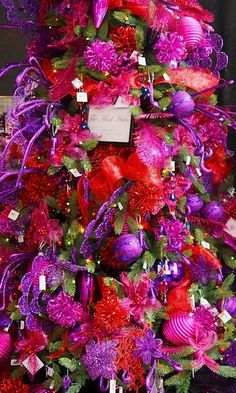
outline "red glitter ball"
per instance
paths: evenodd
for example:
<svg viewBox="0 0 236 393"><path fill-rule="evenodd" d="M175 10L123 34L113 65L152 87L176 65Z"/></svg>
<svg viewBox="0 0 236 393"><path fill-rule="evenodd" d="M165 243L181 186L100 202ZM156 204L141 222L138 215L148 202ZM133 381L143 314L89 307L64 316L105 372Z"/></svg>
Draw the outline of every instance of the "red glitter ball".
<svg viewBox="0 0 236 393"><path fill-rule="evenodd" d="M162 189L152 184L145 184L141 182L137 182L134 186L131 187L128 194L129 196L129 209L131 212L138 211L142 217L149 213L156 213L162 208L164 204L163 199L163 194Z"/></svg>
<svg viewBox="0 0 236 393"><path fill-rule="evenodd" d="M132 52L137 49L136 48L136 43L135 34L136 30L134 27L128 26L127 27L121 26L114 30L110 35L110 37L118 50L128 52Z"/></svg>
<svg viewBox="0 0 236 393"><path fill-rule="evenodd" d="M128 313L120 304L120 300L115 293L109 293L109 295L104 298L96 304L95 309L94 319L97 325L104 329L109 333L116 331L121 328L128 326L129 322L129 317Z"/></svg>
<svg viewBox="0 0 236 393"><path fill-rule="evenodd" d="M20 378L16 378L14 379L9 378L7 379L3 379L0 383L0 392L3 393L29 393L30 391L30 389L28 385L24 384L23 383Z"/></svg>
<svg viewBox="0 0 236 393"><path fill-rule="evenodd" d="M21 196L22 202L26 205L30 203L34 202L38 203L46 197L44 196L53 196L57 189L57 183L55 179L51 176L50 176L43 174L31 174L24 177L25 182L24 183L25 189L22 193Z"/></svg>

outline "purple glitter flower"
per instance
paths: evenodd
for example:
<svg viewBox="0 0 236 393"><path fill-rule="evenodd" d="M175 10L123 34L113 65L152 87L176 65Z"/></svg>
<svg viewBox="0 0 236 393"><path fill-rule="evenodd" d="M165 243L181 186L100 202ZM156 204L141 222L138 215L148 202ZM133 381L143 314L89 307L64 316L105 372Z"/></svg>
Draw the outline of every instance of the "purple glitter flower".
<svg viewBox="0 0 236 393"><path fill-rule="evenodd" d="M88 47L87 48L84 53L84 58L87 66L92 69L104 72L110 72L117 64L118 60L118 56L115 49L114 44L111 42L102 42L101 40L97 39Z"/></svg>
<svg viewBox="0 0 236 393"><path fill-rule="evenodd" d="M210 280L216 280L217 276L217 274L215 270L213 270L214 268L213 264L206 262L204 257L202 256L201 255L197 263L192 263L190 267L192 271L191 276L192 281L199 281L202 285L206 286Z"/></svg>
<svg viewBox="0 0 236 393"><path fill-rule="evenodd" d="M83 314L83 310L80 303L74 301L73 297L69 295L64 292L60 292L54 299L50 300L47 306L47 311L50 319L54 322L62 326L67 327L75 327L76 322L80 320Z"/></svg>
<svg viewBox="0 0 236 393"><path fill-rule="evenodd" d="M229 366L236 367L236 342L232 341L231 344L231 346L225 351L224 356L222 363Z"/></svg>
<svg viewBox="0 0 236 393"><path fill-rule="evenodd" d="M163 357L163 353L160 351L160 347L163 343L161 339L156 339L153 330L148 330L142 338L137 338L135 341L136 345L136 349L134 350L133 354L138 357L141 357L145 365L149 365L151 362L153 357L154 358L159 358Z"/></svg>
<svg viewBox="0 0 236 393"><path fill-rule="evenodd" d="M113 341L109 341L105 342L97 343L92 339L86 346L86 354L82 358L82 362L86 368L88 373L92 380L96 380L99 377L110 379L114 378L117 372L115 364L116 351L115 350L117 344Z"/></svg>
<svg viewBox="0 0 236 393"><path fill-rule="evenodd" d="M200 306L196 308L194 316L195 321L205 330L203 331L212 331L210 330L216 331L215 317L213 315L210 309L206 307L202 306Z"/></svg>
<svg viewBox="0 0 236 393"><path fill-rule="evenodd" d="M182 36L180 36L176 33L166 33L164 34L162 33L154 47L155 53L156 51L156 58L159 63L163 64L176 63L180 61L185 59L187 52L185 44Z"/></svg>

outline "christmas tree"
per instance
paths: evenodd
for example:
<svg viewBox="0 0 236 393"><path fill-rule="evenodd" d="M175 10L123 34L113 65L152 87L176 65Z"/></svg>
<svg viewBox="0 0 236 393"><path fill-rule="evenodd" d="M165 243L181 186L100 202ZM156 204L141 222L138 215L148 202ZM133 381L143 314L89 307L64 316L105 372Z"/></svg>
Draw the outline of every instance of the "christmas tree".
<svg viewBox="0 0 236 393"><path fill-rule="evenodd" d="M7 66L0 71L0 76L20 65L12 105L6 118L13 131L1 140L0 183L0 356L1 368L0 393L94 392L95 386L101 391L118 392L178 393L197 392L236 392L236 346L234 342L236 310L236 299L234 294L236 234L236 200L232 173L233 155L227 146L228 128L236 129L235 106L219 107L215 91L219 88L229 88L232 82L221 79L220 72L228 65L222 39L212 28L213 15L194 0L19 0L18 4L12 0L0 0L7 11L10 27L23 30L29 38L27 49L28 58L21 63Z"/></svg>

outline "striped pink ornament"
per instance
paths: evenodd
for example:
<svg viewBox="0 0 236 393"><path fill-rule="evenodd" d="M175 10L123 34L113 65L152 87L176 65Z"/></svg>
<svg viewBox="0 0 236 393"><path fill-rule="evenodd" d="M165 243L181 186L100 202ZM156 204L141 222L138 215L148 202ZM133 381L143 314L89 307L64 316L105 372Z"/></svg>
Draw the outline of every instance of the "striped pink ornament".
<svg viewBox="0 0 236 393"><path fill-rule="evenodd" d="M195 19L191 17L186 16L181 18L180 18L177 23L177 31L179 35L183 36L184 40L185 41L187 50L192 50L198 46L203 37L203 30L200 23Z"/></svg>
<svg viewBox="0 0 236 393"><path fill-rule="evenodd" d="M178 345L184 345L189 344L189 339L191 339L195 337L196 324L193 316L190 316L189 313L182 311L178 312L176 312L169 320L164 323L163 328L163 333L166 339L172 343Z"/></svg>
<svg viewBox="0 0 236 393"><path fill-rule="evenodd" d="M12 347L12 342L11 337L9 333L2 330L1 332L0 330L0 363L1 363L7 360L11 353Z"/></svg>

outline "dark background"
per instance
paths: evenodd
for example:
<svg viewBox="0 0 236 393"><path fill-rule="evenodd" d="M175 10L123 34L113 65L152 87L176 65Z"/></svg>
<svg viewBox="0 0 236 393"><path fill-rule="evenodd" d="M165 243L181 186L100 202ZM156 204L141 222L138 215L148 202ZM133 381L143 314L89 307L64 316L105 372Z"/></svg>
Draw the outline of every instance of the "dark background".
<svg viewBox="0 0 236 393"><path fill-rule="evenodd" d="M236 79L236 0L200 0L201 4L215 14L215 30L224 37L224 50L229 56L229 64L227 69L222 76L227 80ZM21 32L12 30L0 30L0 68L7 63L16 62L24 59L26 40ZM16 76L19 71L12 72L7 76L0 80L0 95L11 95L14 90L14 81ZM236 103L236 85L232 88L219 91L220 102L226 104L230 103L232 104ZM85 387L80 393L97 393L97 383L90 385ZM231 131L229 140L230 148L236 150L236 144L235 131ZM0 23L6 23L5 18L5 11L1 5L0 7ZM221 392L227 391L221 384L222 389Z"/></svg>

